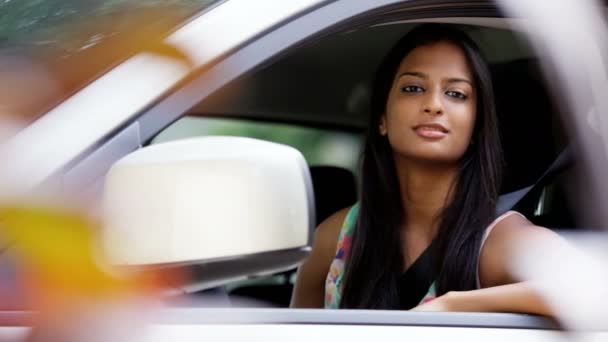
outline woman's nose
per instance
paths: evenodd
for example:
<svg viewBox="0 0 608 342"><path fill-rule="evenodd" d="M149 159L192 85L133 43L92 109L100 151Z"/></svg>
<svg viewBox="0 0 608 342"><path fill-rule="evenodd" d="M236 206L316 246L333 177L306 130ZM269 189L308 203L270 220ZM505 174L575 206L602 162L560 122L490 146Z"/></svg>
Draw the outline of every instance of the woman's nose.
<svg viewBox="0 0 608 342"><path fill-rule="evenodd" d="M424 104L424 112L433 115L439 115L443 114L443 108L440 96L442 95L438 92L427 92L426 100Z"/></svg>

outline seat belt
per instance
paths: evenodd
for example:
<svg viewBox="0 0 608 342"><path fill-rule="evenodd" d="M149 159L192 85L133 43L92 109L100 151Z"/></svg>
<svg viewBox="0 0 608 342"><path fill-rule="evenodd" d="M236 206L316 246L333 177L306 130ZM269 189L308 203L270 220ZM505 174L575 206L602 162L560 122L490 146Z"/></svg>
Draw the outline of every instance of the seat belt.
<svg viewBox="0 0 608 342"><path fill-rule="evenodd" d="M541 188L545 185L559 173L571 164L571 148L568 146L562 151L550 166L533 185L499 196L496 208L496 217L501 215L512 209L530 193Z"/></svg>

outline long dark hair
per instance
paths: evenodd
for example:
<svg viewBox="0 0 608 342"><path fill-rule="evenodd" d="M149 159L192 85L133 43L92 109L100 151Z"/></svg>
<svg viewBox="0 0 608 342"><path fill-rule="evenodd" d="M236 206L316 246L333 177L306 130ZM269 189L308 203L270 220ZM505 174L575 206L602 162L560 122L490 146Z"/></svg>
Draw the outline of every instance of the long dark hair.
<svg viewBox="0 0 608 342"><path fill-rule="evenodd" d="M388 95L401 62L411 51L417 47L443 41L453 43L462 49L472 70L477 97L477 114L471 143L460 162L460 169L452 200L443 210L436 238L438 248L436 290L438 296L450 291L462 291L476 288L476 281L479 249L485 228L494 219L498 194L501 178L502 158L490 71L477 46L467 35L452 26L439 24L424 24L413 29L400 40L387 55L377 70L371 102L371 113L363 155L361 196L359 214L350 254L346 260L344 285L340 307L344 308L399 309L398 280L403 271L404 248L400 241L400 227L407 219L403 210L401 194L391 147L386 136L379 135L380 118L385 111Z"/></svg>

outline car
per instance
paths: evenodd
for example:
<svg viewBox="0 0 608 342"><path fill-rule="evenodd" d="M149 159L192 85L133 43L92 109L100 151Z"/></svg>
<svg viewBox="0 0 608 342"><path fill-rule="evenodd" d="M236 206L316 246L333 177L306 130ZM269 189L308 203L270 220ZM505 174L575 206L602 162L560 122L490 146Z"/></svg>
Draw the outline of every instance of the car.
<svg viewBox="0 0 608 342"><path fill-rule="evenodd" d="M477 41L490 62L497 98L501 137L505 151L505 177L498 211L516 208L537 224L561 231L583 231L602 228L606 222L604 206L606 193L601 171L606 168L606 131L601 114L608 106L600 94L606 84L604 69L606 4L560 2L531 4L523 1L397 1L308 0L280 1L225 0L211 2L154 42L163 49L144 47L130 54L121 55L95 72L36 120L26 125L3 144L0 182L4 199L20 199L34 194L43 200L59 193L76 199L90 211L99 213L109 171L130 155L190 138L213 135L245 136L290 145L302 152L310 167L317 216L312 226L333 212L356 201L357 192L357 165L366 119L372 73L388 47L412 27L423 22L440 22L458 25ZM287 308L295 276L292 259L287 262L269 262L264 269L241 268L229 277L206 273L217 281L182 286L182 296L173 296L166 306L156 311L141 340L254 338L259 339L424 339L554 341L565 339L558 324L542 317L504 313L426 313L360 310L308 310ZM13 310L0 313L0 336L17 340L28 332L27 312ZM608 334L605 327L583 330L583 338L600 340Z"/></svg>

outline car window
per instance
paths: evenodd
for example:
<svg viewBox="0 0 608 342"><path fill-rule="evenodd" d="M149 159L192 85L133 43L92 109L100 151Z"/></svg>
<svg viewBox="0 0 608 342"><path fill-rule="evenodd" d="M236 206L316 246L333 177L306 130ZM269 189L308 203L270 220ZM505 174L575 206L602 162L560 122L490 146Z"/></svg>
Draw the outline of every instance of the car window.
<svg viewBox="0 0 608 342"><path fill-rule="evenodd" d="M193 137L204 136L215 136L219 135L248 137L280 143L294 147L301 152L310 166L334 166L347 169L356 174L361 142L361 134L357 133L296 125L271 122L224 118L186 117L179 120L163 131L153 139L152 144Z"/></svg>
<svg viewBox="0 0 608 342"><path fill-rule="evenodd" d="M330 125L363 131L367 123L371 82L375 67L390 45L401 35L413 27L412 23L397 23L389 25L373 26L328 36L289 52L279 59L235 81L204 100L190 111L192 116L179 121L158 136L153 143L190 136L217 134L248 136L288 144L301 150L310 165L326 164L343 166L356 172L357 153L341 151L323 160L333 150L325 145L324 134L296 126L268 123L273 121L294 122L310 125ZM540 73L538 59L516 32L510 30L471 25L461 25L478 43L488 57L496 93L496 106L500 122L501 139L505 152L505 177L500 194L505 195L527 188L538 180L569 143ZM534 223L554 229L571 228L577 226L562 188L571 178L571 174L559 177L548 177L515 208L526 215ZM225 288L233 300L232 306L249 305L243 298L274 306L287 307L295 277L293 270L229 284ZM515 98L520 95L511 91L514 87L525 87L528 101L525 107ZM252 120L218 119L227 113L237 113ZM355 60L344 60L338 50L360 57ZM332 132L332 139L344 140L343 133ZM199 115L211 115L215 118L200 118Z"/></svg>

